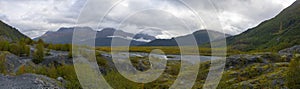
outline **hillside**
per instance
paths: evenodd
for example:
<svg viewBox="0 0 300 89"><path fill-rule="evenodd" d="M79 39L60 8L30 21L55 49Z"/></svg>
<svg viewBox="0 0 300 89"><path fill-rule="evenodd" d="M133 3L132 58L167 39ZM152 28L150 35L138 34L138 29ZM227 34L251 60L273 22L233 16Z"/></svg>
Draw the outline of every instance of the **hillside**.
<svg viewBox="0 0 300 89"><path fill-rule="evenodd" d="M195 38L197 44L200 45L205 43L210 42L210 38L208 33L213 34L211 35L215 37L211 39L212 41L221 39L224 34L220 32L209 30L197 30L199 31L194 32L191 34L170 39L157 39L152 41L148 43L143 45L144 46L175 46L179 45L176 43L180 43L180 45L193 45L193 42L192 44L191 39ZM226 38L227 37L231 35L226 34Z"/></svg>
<svg viewBox="0 0 300 89"><path fill-rule="evenodd" d="M8 24L5 23L0 20L0 40L14 41L19 40L23 38L29 38L23 34L17 30L17 29L13 27L8 25Z"/></svg>
<svg viewBox="0 0 300 89"><path fill-rule="evenodd" d="M295 2L289 7L284 10L279 14L275 17L269 20L263 22L256 27L255 27L244 32L238 35L227 38L227 40L229 47L239 50L244 51L259 50L263 50L278 51L278 50L293 46L294 45L299 45L300 43L300 1L298 0Z"/></svg>

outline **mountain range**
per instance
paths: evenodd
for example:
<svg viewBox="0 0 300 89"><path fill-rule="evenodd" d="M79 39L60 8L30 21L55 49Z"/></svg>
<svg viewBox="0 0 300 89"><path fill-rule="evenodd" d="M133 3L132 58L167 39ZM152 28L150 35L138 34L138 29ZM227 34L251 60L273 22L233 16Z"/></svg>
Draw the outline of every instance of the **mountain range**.
<svg viewBox="0 0 300 89"><path fill-rule="evenodd" d="M116 43L117 42L118 42L116 46L123 46L130 42L130 45L137 46L177 46L177 42L175 41L180 41L181 45L192 45L190 41L191 37L195 37L195 42L199 45L209 42L210 42L208 32L214 36L215 38L211 41L220 39L221 35L223 35L224 34L216 31L208 30L200 30L188 35L177 37L170 39L162 39L156 38L160 36L158 36L153 34L154 33L161 34L163 33L159 31L155 32L152 29L149 34L147 34L148 30L146 31L141 32L135 35L135 34L125 32L121 30L117 30L113 28L104 28L100 31L96 31L96 39L82 39L83 43L88 41L95 40L95 45L98 46L111 46L112 39L114 39ZM33 39L36 40L41 39L48 43L59 44L67 44L72 43L72 38L74 29L79 30L84 30L83 34L84 33L95 32L92 28L86 27L74 27L70 28L60 28L58 31L54 32L50 31L45 33L45 34L40 37ZM225 36L229 36L231 35L227 35Z"/></svg>
<svg viewBox="0 0 300 89"><path fill-rule="evenodd" d="M263 22L257 26L246 31L238 35L232 36L226 34L227 46L230 48L242 51L261 50L278 50L290 47L296 45L300 45L300 1L296 0L292 5L285 9L272 19L267 20ZM87 27L72 27L68 28L61 28L57 31L51 31L47 32L40 37L34 39L43 39L45 42L57 44L61 44L72 43L73 32L75 28L83 30L87 32L96 32L96 46L110 46L113 38L120 43L125 43L130 41L131 45L140 46L176 46L178 42L182 45L189 45L193 44L189 41L195 37L195 42L199 45L207 43L212 41L216 42L219 38L222 33L210 30L200 30L188 35L176 37L169 39L160 39L156 36L152 34L147 34L147 31L134 35L135 34L125 32L121 30L117 30L113 28L104 28L100 31L96 31L91 28ZM0 40L6 40L10 41L19 40L23 38L29 38L18 31L18 30L0 21ZM208 32L214 34L213 39L209 40ZM83 42L91 40L92 39L83 39L82 38ZM162 32L158 32L159 34Z"/></svg>
<svg viewBox="0 0 300 89"><path fill-rule="evenodd" d="M85 33L96 33L96 38L93 40L97 41L95 43L96 46L110 46L111 44L112 39L119 41L120 43L129 42L130 40L132 46L133 45L139 45L144 44L149 41L156 39L155 37L145 34L141 34L133 35L135 34L125 32L121 30L117 30L113 28L104 28L100 31L96 31L89 27L72 27L68 28L62 27L64 28L61 28L57 31L49 31L47 32L43 35L39 37L34 39L35 40L41 39L48 43L59 44L68 44L72 43L72 39L74 30L84 30ZM93 39L81 39L83 43L84 42L89 41ZM120 44L120 46L124 45L126 44Z"/></svg>

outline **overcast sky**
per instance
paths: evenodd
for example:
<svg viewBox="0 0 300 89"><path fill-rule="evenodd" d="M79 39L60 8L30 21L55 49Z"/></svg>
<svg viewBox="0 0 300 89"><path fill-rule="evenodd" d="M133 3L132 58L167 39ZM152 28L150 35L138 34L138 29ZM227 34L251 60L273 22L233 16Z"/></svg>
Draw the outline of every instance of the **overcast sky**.
<svg viewBox="0 0 300 89"><path fill-rule="evenodd" d="M0 0L0 20L1 20L19 29L23 33L32 38L38 37L47 31L55 31L62 27L71 27L76 25L81 26L89 26L94 28L113 27L117 27L127 32L136 33L140 31L152 29L163 30L165 35L177 36L187 34L196 30L206 28L220 31L222 28L225 33L236 35L250 28L254 27L263 21L272 18L285 8L292 4L296 0L183 0L179 1L175 0L126 0L119 2L116 0ZM217 27L216 22L221 24L221 29L215 28L213 27ZM105 16L102 22L99 22L104 14ZM105 12L109 11L109 13Z"/></svg>

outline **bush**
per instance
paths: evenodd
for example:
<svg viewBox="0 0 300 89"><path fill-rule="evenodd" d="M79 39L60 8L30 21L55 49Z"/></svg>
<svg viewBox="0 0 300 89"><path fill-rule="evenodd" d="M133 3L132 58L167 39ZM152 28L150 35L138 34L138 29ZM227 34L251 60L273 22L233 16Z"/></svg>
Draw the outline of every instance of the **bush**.
<svg viewBox="0 0 300 89"><path fill-rule="evenodd" d="M112 71L110 72L106 75L104 77L107 81L112 87L112 88L117 89L143 89L142 86L143 88L142 84L138 84L129 80L125 78L120 74L117 72Z"/></svg>
<svg viewBox="0 0 300 89"><path fill-rule="evenodd" d="M6 55L4 53L0 55L0 73L6 74L7 72L5 64L6 60Z"/></svg>
<svg viewBox="0 0 300 89"><path fill-rule="evenodd" d="M0 51L8 51L18 56L29 56L30 54L30 47L26 45L27 44L23 41L19 41L18 43L14 43L10 44L10 43L6 41L2 41L1 43L0 41Z"/></svg>
<svg viewBox="0 0 300 89"><path fill-rule="evenodd" d="M103 57L100 53L96 52L96 60L98 65L102 67L107 68L108 67L108 63L106 59L104 58Z"/></svg>
<svg viewBox="0 0 300 89"><path fill-rule="evenodd" d="M33 60L32 61L37 64L41 63L44 59L44 48L43 44L39 43L36 47L36 49L33 56Z"/></svg>
<svg viewBox="0 0 300 89"><path fill-rule="evenodd" d="M9 51L9 42L7 41L0 41L0 51Z"/></svg>
<svg viewBox="0 0 300 89"><path fill-rule="evenodd" d="M300 87L300 80L299 82L300 78L300 58L298 57L296 58L295 58L291 61L288 69L287 75L286 79L287 77L287 87L291 89L299 89Z"/></svg>
<svg viewBox="0 0 300 89"><path fill-rule="evenodd" d="M19 75L26 73L32 73L37 74L44 75L51 78L55 79L59 77L63 77L65 81L66 80L67 81L66 84L62 85L67 89L82 89L79 81L77 78L77 76L73 65L66 65L56 66L53 64L49 66L35 66L37 67L26 66L26 69L25 67L22 73L21 70L16 73Z"/></svg>
<svg viewBox="0 0 300 89"><path fill-rule="evenodd" d="M72 45L68 44L49 44L47 48L50 49L60 51L71 51L71 49Z"/></svg>

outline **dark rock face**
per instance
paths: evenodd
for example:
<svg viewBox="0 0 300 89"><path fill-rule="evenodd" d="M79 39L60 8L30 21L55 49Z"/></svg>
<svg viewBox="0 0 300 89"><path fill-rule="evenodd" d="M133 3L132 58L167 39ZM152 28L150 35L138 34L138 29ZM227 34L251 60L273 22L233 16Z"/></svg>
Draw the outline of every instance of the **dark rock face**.
<svg viewBox="0 0 300 89"><path fill-rule="evenodd" d="M0 89L65 89L59 85L56 80L40 75L32 74L23 74L25 75L15 76L6 76L0 75Z"/></svg>

